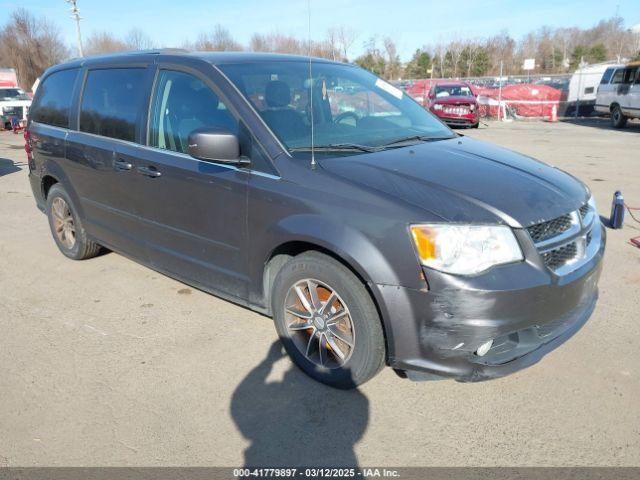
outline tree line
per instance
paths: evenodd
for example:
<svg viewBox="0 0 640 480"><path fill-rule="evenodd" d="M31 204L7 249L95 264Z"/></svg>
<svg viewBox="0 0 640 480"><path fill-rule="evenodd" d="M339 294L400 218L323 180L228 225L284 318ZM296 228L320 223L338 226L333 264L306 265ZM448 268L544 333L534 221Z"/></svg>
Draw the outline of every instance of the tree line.
<svg viewBox="0 0 640 480"><path fill-rule="evenodd" d="M194 41L182 43L181 48L203 51L237 51L242 50L310 55L342 61L351 61L389 80L408 78L490 76L499 75L501 63L503 75L521 75L524 59L533 57L536 61L535 73L551 74L571 72L584 62L593 63L609 60L640 59L640 32L625 28L622 18L614 17L587 29L575 27L561 28L542 27L517 40L504 31L492 37L471 39L454 35L449 39L417 48L411 59L405 63L401 61L396 40L387 36L376 36L363 40L357 32L348 26L338 25L328 29L323 39L310 41L279 32L255 33L246 45L236 40L228 29L221 25L216 25L209 31L200 33ZM75 56L75 47L65 44L59 27L43 17L37 17L23 7L12 12L5 25L0 28L0 67L15 68L22 87L29 90L37 77L50 66ZM106 31L92 32L84 41L84 55L156 48L160 46L141 29L133 28L123 38ZM362 42L361 54L353 57L354 44Z"/></svg>

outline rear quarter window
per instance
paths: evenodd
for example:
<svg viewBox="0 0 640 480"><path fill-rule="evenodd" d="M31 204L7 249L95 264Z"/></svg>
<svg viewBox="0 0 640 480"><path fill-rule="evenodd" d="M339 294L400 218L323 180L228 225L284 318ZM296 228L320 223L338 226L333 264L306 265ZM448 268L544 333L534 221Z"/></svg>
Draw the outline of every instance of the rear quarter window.
<svg viewBox="0 0 640 480"><path fill-rule="evenodd" d="M32 120L40 123L67 128L69 124L70 107L72 103L74 87L80 69L71 69L53 73L45 78L37 88L37 96L34 107L32 107L30 116Z"/></svg>
<svg viewBox="0 0 640 480"><path fill-rule="evenodd" d="M146 72L145 68L115 68L113 69L89 70L83 92L80 113L80 131L128 141L135 141L136 124L141 112L146 94L146 86L145 82Z"/></svg>

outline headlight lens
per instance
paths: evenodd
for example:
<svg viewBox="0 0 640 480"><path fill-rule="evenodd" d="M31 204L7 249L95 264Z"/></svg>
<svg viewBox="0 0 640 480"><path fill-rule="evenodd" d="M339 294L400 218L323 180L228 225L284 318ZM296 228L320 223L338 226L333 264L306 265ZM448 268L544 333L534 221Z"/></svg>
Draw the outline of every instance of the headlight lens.
<svg viewBox="0 0 640 480"><path fill-rule="evenodd" d="M597 207L594 196L592 194L588 201L588 204L593 211L597 213Z"/></svg>
<svg viewBox="0 0 640 480"><path fill-rule="evenodd" d="M436 110L442 110L443 107L442 104L439 104L437 103L433 105L433 109Z"/></svg>
<svg viewBox="0 0 640 480"><path fill-rule="evenodd" d="M422 265L444 272L462 275L470 275L480 273L494 266L523 260L523 255L520 247L511 229L505 226L456 225L437 224L427 224L423 225L412 225L410 228L414 244Z"/></svg>

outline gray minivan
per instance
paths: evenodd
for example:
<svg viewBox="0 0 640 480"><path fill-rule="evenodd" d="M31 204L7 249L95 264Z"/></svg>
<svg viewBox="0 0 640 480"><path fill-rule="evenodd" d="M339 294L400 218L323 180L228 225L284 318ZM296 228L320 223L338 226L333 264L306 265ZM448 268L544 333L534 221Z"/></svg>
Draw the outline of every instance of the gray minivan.
<svg viewBox="0 0 640 480"><path fill-rule="evenodd" d="M31 185L38 207L48 215L53 237L64 256L84 260L107 248L193 286L273 317L278 334L293 361L312 378L339 388L355 387L373 377L386 363L402 377L448 377L467 382L499 377L532 364L574 334L588 320L596 301L605 237L590 191L575 177L528 157L456 134L396 87L353 65L287 55L240 53L196 53L162 50L79 59L48 69L36 93L25 136Z"/></svg>

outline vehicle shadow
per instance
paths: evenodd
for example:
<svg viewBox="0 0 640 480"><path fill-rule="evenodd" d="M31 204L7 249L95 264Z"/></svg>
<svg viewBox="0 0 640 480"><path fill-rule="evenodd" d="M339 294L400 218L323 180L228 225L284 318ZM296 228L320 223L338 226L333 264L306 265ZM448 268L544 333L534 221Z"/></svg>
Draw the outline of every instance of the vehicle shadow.
<svg viewBox="0 0 640 480"><path fill-rule="evenodd" d="M265 359L248 374L235 390L231 403L231 414L240 432L251 443L244 453L244 467L335 467L358 468L354 446L366 430L369 417L369 401L359 390L339 390L328 387L311 379L292 364L284 375L282 381L266 381L274 364L285 356L280 341L275 341Z"/></svg>
<svg viewBox="0 0 640 480"><path fill-rule="evenodd" d="M625 133L640 133L640 122L634 121L628 121L624 128L617 129L612 126L610 121L608 118L598 117L587 118L581 117L583 118L564 118L559 121L564 123L575 124L573 125L602 129Z"/></svg>
<svg viewBox="0 0 640 480"><path fill-rule="evenodd" d="M21 170L20 166L21 167L27 165L21 162L15 162L9 159L5 158L0 158L0 177L2 176L11 174Z"/></svg>

